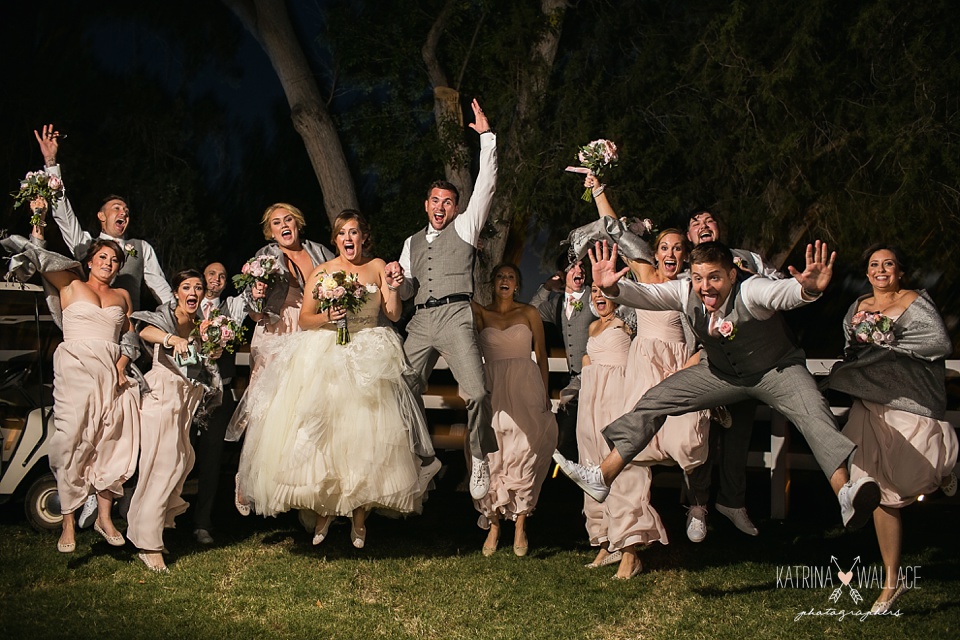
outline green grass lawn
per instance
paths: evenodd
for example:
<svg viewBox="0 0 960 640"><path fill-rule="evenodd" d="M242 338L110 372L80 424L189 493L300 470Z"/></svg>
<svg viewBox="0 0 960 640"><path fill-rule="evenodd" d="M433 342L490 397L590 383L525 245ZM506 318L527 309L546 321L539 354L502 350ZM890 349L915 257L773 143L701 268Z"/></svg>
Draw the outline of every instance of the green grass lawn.
<svg viewBox="0 0 960 640"><path fill-rule="evenodd" d="M960 524L960 501L936 495L905 510L904 564L917 567L917 587L900 600L900 618L808 617L794 620L800 611L868 610L878 590L862 588L863 602L856 606L846 588L835 606L829 600L831 588L778 588L785 566L829 567L831 554L845 571L858 555L865 566L881 564L872 526L851 534L840 529L837 505L821 475L794 472L792 512L785 522L769 520L763 473L751 474L751 510L762 533L757 539L740 534L720 515L711 513L708 539L697 546L684 538L684 513L675 488L656 488L653 499L671 536L670 546L655 544L641 553L645 572L628 582L610 580L616 567L588 570L582 566L593 557L581 522L581 496L565 478L547 480L537 514L530 520L530 555L519 559L512 554L512 528L505 527L500 551L488 559L479 553L484 537L467 494L453 491L453 472L427 502L424 515L399 521L372 515L368 523L367 548L359 552L349 545L347 523L332 526L327 541L315 548L293 514L275 519L238 516L225 490L214 547L204 547L193 541L189 512L179 519L180 528L166 533L170 574L154 575L135 559L133 547L113 549L90 529L79 533L76 553L61 556L55 549L56 536L34 532L26 525L19 503L0 506L0 639L81 638L545 638L924 638L942 640L960 637L960 563L956 533ZM841 584L832 571L833 587Z"/></svg>

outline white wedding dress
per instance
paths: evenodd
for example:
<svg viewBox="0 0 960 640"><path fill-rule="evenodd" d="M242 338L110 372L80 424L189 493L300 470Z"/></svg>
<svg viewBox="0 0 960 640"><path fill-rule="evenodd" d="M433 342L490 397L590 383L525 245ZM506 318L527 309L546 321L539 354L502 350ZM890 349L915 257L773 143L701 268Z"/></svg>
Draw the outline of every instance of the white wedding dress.
<svg viewBox="0 0 960 640"><path fill-rule="evenodd" d="M274 515L292 509L305 509L324 515L350 515L356 507L381 508L401 513L419 512L429 476L423 477L414 442L430 443L423 416L407 381L412 372L397 334L392 328L377 326L381 294L372 293L359 313L347 316L351 342L337 346L335 325L289 334L280 339L276 355L247 392L250 419L239 468L239 492L261 515Z"/></svg>

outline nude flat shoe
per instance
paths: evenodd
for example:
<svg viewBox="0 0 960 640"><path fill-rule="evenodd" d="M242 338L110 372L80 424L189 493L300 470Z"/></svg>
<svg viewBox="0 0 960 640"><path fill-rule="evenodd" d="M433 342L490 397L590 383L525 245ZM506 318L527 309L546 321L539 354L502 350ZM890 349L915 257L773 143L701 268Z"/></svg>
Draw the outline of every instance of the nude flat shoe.
<svg viewBox="0 0 960 640"><path fill-rule="evenodd" d="M169 569L164 565L156 565L152 564L150 559L146 553L140 552L137 556L143 563L147 568L154 572L159 573L169 573Z"/></svg>
<svg viewBox="0 0 960 640"><path fill-rule="evenodd" d="M602 560L598 563L594 562L586 563L584 566L591 569L607 566L614 564L619 563L622 557L622 552L618 550L609 554Z"/></svg>
<svg viewBox="0 0 960 640"><path fill-rule="evenodd" d="M76 542L66 543L62 543L58 541L57 548L60 553L71 553L75 551L76 546Z"/></svg>
<svg viewBox="0 0 960 640"><path fill-rule="evenodd" d="M100 535L112 546L119 547L125 545L125 540L122 534L118 534L117 536L111 536L106 533L104 529L100 526L98 521L93 524L93 530Z"/></svg>
<svg viewBox="0 0 960 640"><path fill-rule="evenodd" d="M319 545L326 537L330 526L335 517L330 516L326 518L326 523L320 531L315 531L312 541L312 544L315 546Z"/></svg>
<svg viewBox="0 0 960 640"><path fill-rule="evenodd" d="M351 518L351 541L354 547L358 549L363 549L365 542L365 537L366 531L365 526L360 528L359 531L354 525Z"/></svg>
<svg viewBox="0 0 960 640"><path fill-rule="evenodd" d="M642 570L642 562L638 559L637 564L631 572L627 577L621 577L615 574L612 578L614 580L629 580L639 574Z"/></svg>

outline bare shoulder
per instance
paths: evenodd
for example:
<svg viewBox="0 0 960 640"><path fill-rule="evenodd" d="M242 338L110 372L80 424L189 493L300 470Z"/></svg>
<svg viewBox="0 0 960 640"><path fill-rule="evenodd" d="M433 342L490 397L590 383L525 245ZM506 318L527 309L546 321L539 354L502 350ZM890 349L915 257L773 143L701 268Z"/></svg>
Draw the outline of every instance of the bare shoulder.
<svg viewBox="0 0 960 640"><path fill-rule="evenodd" d="M132 300L130 296L129 292L124 289L113 289L120 297L124 303L124 311L128 313L132 312Z"/></svg>
<svg viewBox="0 0 960 640"><path fill-rule="evenodd" d="M594 337L599 334L602 330L602 325L601 320L597 319L590 324L588 328L588 334L590 337Z"/></svg>

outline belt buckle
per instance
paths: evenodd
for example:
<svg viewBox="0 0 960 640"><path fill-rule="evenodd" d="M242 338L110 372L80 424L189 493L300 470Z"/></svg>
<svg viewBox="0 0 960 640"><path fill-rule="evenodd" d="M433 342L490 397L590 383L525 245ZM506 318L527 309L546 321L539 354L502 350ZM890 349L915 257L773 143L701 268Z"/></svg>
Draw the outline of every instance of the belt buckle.
<svg viewBox="0 0 960 640"><path fill-rule="evenodd" d="M427 308L432 308L436 307L441 306L441 302L437 299L432 296L430 296L426 301L424 305Z"/></svg>

